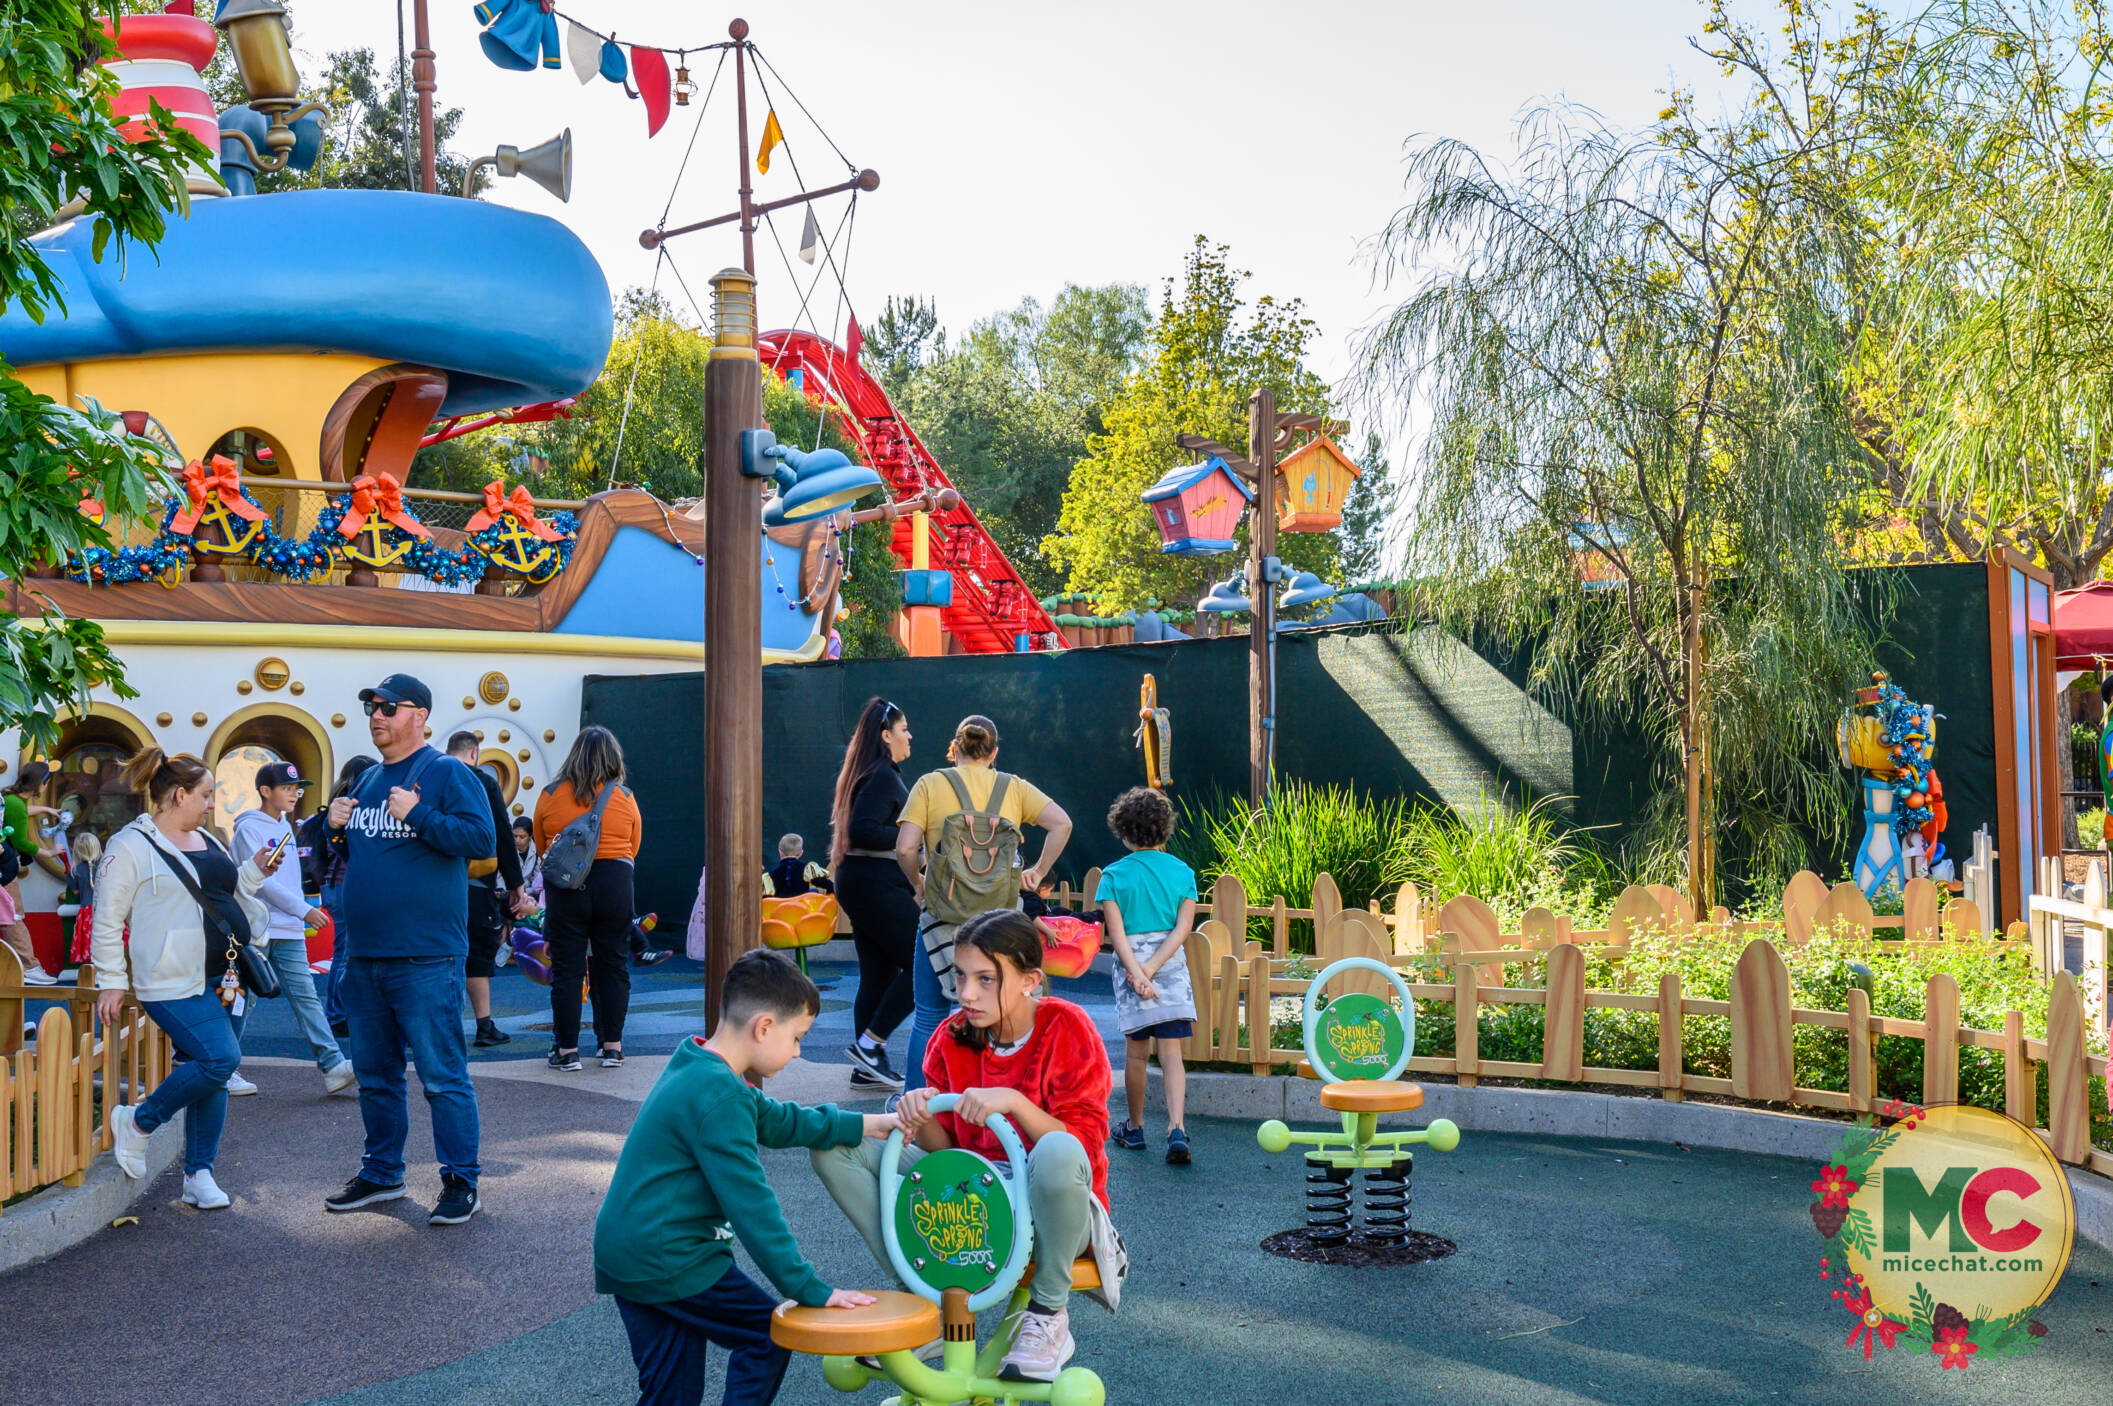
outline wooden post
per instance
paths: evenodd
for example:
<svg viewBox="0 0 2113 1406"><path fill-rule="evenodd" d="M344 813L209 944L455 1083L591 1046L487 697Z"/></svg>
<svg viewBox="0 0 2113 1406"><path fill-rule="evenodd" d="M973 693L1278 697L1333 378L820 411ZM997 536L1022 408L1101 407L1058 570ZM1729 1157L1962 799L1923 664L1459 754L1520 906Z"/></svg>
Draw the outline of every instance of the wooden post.
<svg viewBox="0 0 2113 1406"><path fill-rule="evenodd" d="M1948 974L1941 972L1929 978L1926 989L1923 1100L1926 1106L1957 1101L1960 997L1956 981Z"/></svg>
<svg viewBox="0 0 2113 1406"><path fill-rule="evenodd" d="M2005 1110L2006 1115L2030 1127L2036 1122L2036 1085L2031 1062L2026 1052L2022 1011L2011 1010L2005 1013L2003 1035Z"/></svg>
<svg viewBox="0 0 2113 1406"><path fill-rule="evenodd" d="M1456 1076L1461 1087L1471 1088L1476 1086L1479 1067L1478 1048L1478 1010L1477 971L1471 963L1455 961L1455 989L1456 1023L1455 1048Z"/></svg>
<svg viewBox="0 0 2113 1406"><path fill-rule="evenodd" d="M0 1059L0 1206L13 1197L12 1146L10 1131L12 1100L12 1073L10 1061Z"/></svg>
<svg viewBox="0 0 2113 1406"><path fill-rule="evenodd" d="M1854 1112L1870 1112L1875 1094L1875 1072L1870 1027L1869 995L1860 987L1851 987L1846 994L1846 1012L1848 1017L1847 1044L1848 1067L1847 1092L1850 1110Z"/></svg>
<svg viewBox="0 0 2113 1406"><path fill-rule="evenodd" d="M2047 1019L2047 1053L2049 1102L2048 1143L2056 1158L2068 1163L2084 1163L2091 1153L2088 1095L2089 1081L2084 1034L2084 1011L2073 975L2058 972L2054 977Z"/></svg>
<svg viewBox="0 0 2113 1406"><path fill-rule="evenodd" d="M1662 1096L1665 1101L1678 1102L1683 1101L1684 1041L1681 978L1677 972L1667 972L1661 976L1659 987L1659 1071Z"/></svg>
<svg viewBox="0 0 2113 1406"><path fill-rule="evenodd" d="M1790 990L1787 968L1781 955L1768 943L1758 938L1748 943L1735 966L1730 982L1729 1016L1733 1095L1743 1100L1788 1102L1794 1089Z"/></svg>
<svg viewBox="0 0 2113 1406"><path fill-rule="evenodd" d="M1247 1001L1252 1050L1250 1071L1257 1077L1267 1075L1271 1066L1273 1044L1270 987L1272 971L1270 959L1256 954L1248 959L1248 988Z"/></svg>
<svg viewBox="0 0 2113 1406"><path fill-rule="evenodd" d="M1549 952L1546 963L1544 1046L1540 1075L1547 1079L1574 1082L1583 1079L1583 1026L1585 1011L1584 959L1577 946L1563 943Z"/></svg>
<svg viewBox="0 0 2113 1406"><path fill-rule="evenodd" d="M745 72L746 38L750 29L745 19L736 18L730 23L728 31L732 39L736 68L735 92L737 120L740 231L742 236L743 268L752 278L755 274L754 237L756 222L753 207L746 101Z"/></svg>
<svg viewBox="0 0 2113 1406"><path fill-rule="evenodd" d="M414 17L414 47L412 51L412 87L417 96L421 168L421 190L427 194L437 194L436 155L436 138L434 116L434 94L436 87L435 53L431 46L427 0L415 0Z"/></svg>
<svg viewBox="0 0 2113 1406"><path fill-rule="evenodd" d="M705 1003L707 1029L717 1024L720 987L735 958L760 942L762 849L759 481L741 474L740 432L760 425L760 380L752 277L727 269L711 278L718 321L706 371L705 497L706 509L706 596L703 730L705 760L707 965Z"/></svg>
<svg viewBox="0 0 2113 1406"><path fill-rule="evenodd" d="M1250 398L1250 427L1248 459L1257 475L1249 517L1250 543L1248 582L1252 606L1250 638L1250 802L1258 807L1266 802L1273 749L1274 712L1273 643L1275 603L1272 585L1264 579L1263 561L1275 553L1275 476L1277 421L1273 391L1257 389Z"/></svg>

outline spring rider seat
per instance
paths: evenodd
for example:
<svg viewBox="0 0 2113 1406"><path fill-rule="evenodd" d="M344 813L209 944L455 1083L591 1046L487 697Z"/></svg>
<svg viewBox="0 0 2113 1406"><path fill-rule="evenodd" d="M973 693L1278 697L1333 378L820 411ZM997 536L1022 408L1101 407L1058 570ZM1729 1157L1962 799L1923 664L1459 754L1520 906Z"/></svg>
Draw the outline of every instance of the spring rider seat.
<svg viewBox="0 0 2113 1406"><path fill-rule="evenodd" d="M839 912L838 898L833 894L818 891L791 897L765 897L762 901L761 937L764 945L773 950L791 950L801 971L807 971L806 948L829 942L835 933Z"/></svg>
<svg viewBox="0 0 2113 1406"><path fill-rule="evenodd" d="M1351 1178L1356 1171L1365 1171L1363 1226L1354 1230L1362 1244L1397 1247L1407 1242L1408 1182L1414 1158L1405 1148L1418 1142L1440 1152L1457 1147L1460 1133L1451 1120L1435 1119L1424 1129L1379 1133L1378 1117L1419 1108L1424 1100L1420 1085L1398 1081L1413 1052L1415 1006L1405 983L1391 967L1370 958L1352 957L1333 963L1317 975L1307 990L1303 1026L1305 1057L1298 1068L1301 1076L1325 1081L1319 1097L1323 1107L1341 1114L1340 1132L1293 1132L1282 1120L1268 1120L1257 1131L1257 1141L1266 1152L1281 1153L1295 1144L1308 1144L1308 1241L1321 1248L1341 1247L1351 1240L1353 1229ZM1349 971L1368 971L1385 977L1401 999L1399 1010L1380 996L1355 992L1328 1000L1323 993L1330 981Z"/></svg>
<svg viewBox="0 0 2113 1406"><path fill-rule="evenodd" d="M1098 1375L1082 1367L1068 1367L1050 1382L1007 1381L995 1377L1028 1301L1032 1232L1026 1193L1026 1151L1010 1122L995 1114L987 1124L1008 1154L1009 1176L976 1153L958 1147L925 1154L904 1177L901 1168L902 1133L891 1134L882 1153L880 1190L884 1242L895 1271L912 1292L884 1291L867 1307L848 1310L781 1305L773 1314L772 1341L791 1351L822 1355L824 1380L842 1392L858 1391L880 1375L902 1389L883 1406L939 1406L968 1399L1017 1406L1025 1401L1063 1406L1102 1406L1106 1395ZM1005 1302L1004 1322L989 1345L977 1351L976 1313ZM1099 1287L1098 1269L1090 1256L1075 1261L1073 1288ZM913 1350L937 1338L944 1339L939 1363L922 1362ZM959 1095L948 1093L933 1096L928 1105L934 1113L951 1110ZM862 1356L878 1360L879 1373L856 1359Z"/></svg>

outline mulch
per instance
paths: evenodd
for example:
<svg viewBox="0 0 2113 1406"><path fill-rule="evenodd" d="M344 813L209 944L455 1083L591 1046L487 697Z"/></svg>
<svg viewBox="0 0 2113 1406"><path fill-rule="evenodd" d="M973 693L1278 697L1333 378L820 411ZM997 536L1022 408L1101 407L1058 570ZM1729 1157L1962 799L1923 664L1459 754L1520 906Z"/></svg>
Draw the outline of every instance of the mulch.
<svg viewBox="0 0 2113 1406"><path fill-rule="evenodd" d="M1455 1254L1458 1244L1443 1237L1416 1230L1407 1230L1405 1242L1398 1244L1374 1243L1354 1234L1346 1242L1330 1245L1315 1242L1304 1227L1275 1233L1260 1242L1261 1248L1273 1255L1300 1262L1358 1268L1403 1266L1424 1263Z"/></svg>

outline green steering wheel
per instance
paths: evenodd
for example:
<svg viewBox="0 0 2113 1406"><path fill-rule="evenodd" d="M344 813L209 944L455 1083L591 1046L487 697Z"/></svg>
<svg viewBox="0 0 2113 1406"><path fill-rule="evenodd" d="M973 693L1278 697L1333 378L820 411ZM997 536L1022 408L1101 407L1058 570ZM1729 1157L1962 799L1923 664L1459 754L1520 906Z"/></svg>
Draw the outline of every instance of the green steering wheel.
<svg viewBox="0 0 2113 1406"><path fill-rule="evenodd" d="M1026 1200L1026 1153L1018 1134L1007 1119L994 1113L986 1124L1006 1151L1010 1166L1009 1177L981 1155L959 1147L928 1153L905 1176L901 1169L902 1131L891 1132L882 1153L880 1190L883 1240L893 1267L907 1289L937 1303L946 1288L967 1290L970 1309L978 1312L1004 1302L1023 1274L1032 1250L1032 1224ZM932 1095L926 1107L933 1113L949 1112L959 1101L958 1093Z"/></svg>
<svg viewBox="0 0 2113 1406"><path fill-rule="evenodd" d="M1308 987L1303 1022L1304 1050L1314 1071L1329 1081L1396 1080L1405 1070L1414 1049L1415 1006L1404 980L1392 967L1371 958L1349 956L1323 969ZM1386 978L1402 1000L1398 1011L1379 996L1354 992L1323 1004L1319 999L1329 981L1348 971L1370 971Z"/></svg>

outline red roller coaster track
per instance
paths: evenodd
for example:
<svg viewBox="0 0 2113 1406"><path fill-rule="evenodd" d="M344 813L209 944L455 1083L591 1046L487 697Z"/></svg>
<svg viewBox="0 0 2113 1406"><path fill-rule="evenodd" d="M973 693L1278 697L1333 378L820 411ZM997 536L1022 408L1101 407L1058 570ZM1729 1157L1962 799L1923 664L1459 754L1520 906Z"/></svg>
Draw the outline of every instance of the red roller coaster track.
<svg viewBox="0 0 2113 1406"><path fill-rule="evenodd" d="M798 372L804 392L834 409L841 427L896 496L954 487L947 474L898 412L881 386L844 349L813 333L786 329L764 333L759 345L764 365L784 380ZM953 578L953 604L943 611L943 623L962 651L972 653L1013 652L1022 633L1034 649L1052 648L1058 641L1057 627L964 500L963 506L933 513L930 550L931 568L948 570ZM897 563L907 568L911 561L911 526L907 517L894 524L892 547Z"/></svg>

